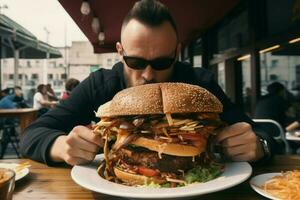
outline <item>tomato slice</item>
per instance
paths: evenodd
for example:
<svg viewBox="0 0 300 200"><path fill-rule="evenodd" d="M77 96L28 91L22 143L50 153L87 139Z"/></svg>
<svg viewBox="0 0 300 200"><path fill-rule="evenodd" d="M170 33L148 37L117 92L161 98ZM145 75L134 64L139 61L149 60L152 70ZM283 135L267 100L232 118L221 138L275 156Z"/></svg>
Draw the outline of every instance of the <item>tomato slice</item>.
<svg viewBox="0 0 300 200"><path fill-rule="evenodd" d="M158 171L145 167L138 167L138 173L146 176L151 177L158 175L159 173Z"/></svg>

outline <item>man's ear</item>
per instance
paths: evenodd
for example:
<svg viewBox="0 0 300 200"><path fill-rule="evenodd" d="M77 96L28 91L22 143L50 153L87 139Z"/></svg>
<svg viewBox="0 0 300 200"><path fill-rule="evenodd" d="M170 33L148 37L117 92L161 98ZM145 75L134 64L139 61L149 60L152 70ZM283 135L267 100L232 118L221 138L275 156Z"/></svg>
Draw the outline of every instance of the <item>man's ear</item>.
<svg viewBox="0 0 300 200"><path fill-rule="evenodd" d="M119 55L121 56L122 54L122 44L119 42L117 42L116 45L116 49Z"/></svg>
<svg viewBox="0 0 300 200"><path fill-rule="evenodd" d="M116 43L116 48L120 61L123 62L122 57L122 51L123 47L122 49L122 44L119 42Z"/></svg>

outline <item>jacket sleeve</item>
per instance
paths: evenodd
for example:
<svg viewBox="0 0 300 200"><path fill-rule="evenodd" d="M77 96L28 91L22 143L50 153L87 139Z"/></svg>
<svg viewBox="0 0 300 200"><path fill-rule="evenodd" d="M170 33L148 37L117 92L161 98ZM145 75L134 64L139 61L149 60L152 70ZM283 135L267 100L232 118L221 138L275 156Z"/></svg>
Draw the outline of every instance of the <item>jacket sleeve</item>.
<svg viewBox="0 0 300 200"><path fill-rule="evenodd" d="M42 116L25 129L23 136L21 140L21 152L23 156L31 159L51 165L55 164L49 158L49 151L52 144L58 136L67 134L71 131L74 126L79 125L86 125L90 123L94 116L94 112L93 101L95 94L94 87L94 79L93 75L89 75L91 76L85 80L74 89L69 99L60 103L59 105Z"/></svg>

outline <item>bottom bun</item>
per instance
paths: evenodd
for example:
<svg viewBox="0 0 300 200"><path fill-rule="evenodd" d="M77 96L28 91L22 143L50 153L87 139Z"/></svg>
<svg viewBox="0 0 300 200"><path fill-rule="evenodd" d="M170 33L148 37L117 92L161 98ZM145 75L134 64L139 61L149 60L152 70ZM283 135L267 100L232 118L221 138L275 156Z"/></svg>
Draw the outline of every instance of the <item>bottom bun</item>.
<svg viewBox="0 0 300 200"><path fill-rule="evenodd" d="M147 177L142 175L130 173L131 172L126 172L116 167L114 167L114 172L117 178L124 182L129 184L130 185L142 185L149 184L152 182L159 184L162 184L166 182L165 180L161 180L153 177Z"/></svg>
<svg viewBox="0 0 300 200"><path fill-rule="evenodd" d="M174 143L168 143L147 138L143 137L139 137L131 143L137 146L144 147L150 150L165 154L176 156L187 157L196 156L200 154L204 151L206 147L206 143L201 146L202 147L197 147L189 145L185 145Z"/></svg>

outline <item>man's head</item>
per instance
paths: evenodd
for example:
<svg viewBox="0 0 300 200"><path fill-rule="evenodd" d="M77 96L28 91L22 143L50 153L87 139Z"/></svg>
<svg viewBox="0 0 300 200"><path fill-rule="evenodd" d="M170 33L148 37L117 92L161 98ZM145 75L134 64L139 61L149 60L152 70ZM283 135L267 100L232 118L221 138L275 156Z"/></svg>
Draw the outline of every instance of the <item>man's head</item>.
<svg viewBox="0 0 300 200"><path fill-rule="evenodd" d="M48 90L52 90L52 87L50 83L46 84L47 91Z"/></svg>
<svg viewBox="0 0 300 200"><path fill-rule="evenodd" d="M21 97L22 95L22 90L20 86L15 86L14 88L14 92L17 97Z"/></svg>
<svg viewBox="0 0 300 200"><path fill-rule="evenodd" d="M284 94L285 89L284 85L278 82L274 82L272 83L267 86L267 90L269 94L274 95L283 96Z"/></svg>
<svg viewBox="0 0 300 200"><path fill-rule="evenodd" d="M39 84L37 87L37 92L39 92L44 95L47 94L47 89L46 85L42 84Z"/></svg>
<svg viewBox="0 0 300 200"><path fill-rule="evenodd" d="M71 92L80 82L80 81L74 78L71 78L67 80L65 85L65 89L67 92Z"/></svg>
<svg viewBox="0 0 300 200"><path fill-rule="evenodd" d="M126 81L128 87L150 83L157 82L164 82L169 80L173 71L173 65L177 58L180 51L180 46L178 42L178 35L176 25L167 8L159 2L154 0L142 0L137 2L125 18L123 22L121 34L121 41L116 44L117 51L121 55L124 66L124 73Z"/></svg>

